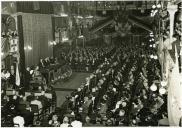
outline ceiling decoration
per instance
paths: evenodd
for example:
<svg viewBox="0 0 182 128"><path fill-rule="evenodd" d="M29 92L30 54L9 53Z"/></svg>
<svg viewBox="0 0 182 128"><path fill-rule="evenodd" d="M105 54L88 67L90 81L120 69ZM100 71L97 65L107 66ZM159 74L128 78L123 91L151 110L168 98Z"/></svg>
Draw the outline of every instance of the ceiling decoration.
<svg viewBox="0 0 182 128"><path fill-rule="evenodd" d="M16 6L16 2L1 2L1 13L4 14L13 14L17 12Z"/></svg>

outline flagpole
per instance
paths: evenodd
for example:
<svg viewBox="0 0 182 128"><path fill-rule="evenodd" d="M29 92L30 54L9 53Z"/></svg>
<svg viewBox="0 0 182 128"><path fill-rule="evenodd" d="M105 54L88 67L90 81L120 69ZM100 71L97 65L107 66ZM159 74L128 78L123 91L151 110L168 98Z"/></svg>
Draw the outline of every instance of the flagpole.
<svg viewBox="0 0 182 128"><path fill-rule="evenodd" d="M15 82L16 86L20 86L20 79L19 66L20 60L20 56L19 49L16 53L17 62L16 63L16 80L15 78L16 81Z"/></svg>

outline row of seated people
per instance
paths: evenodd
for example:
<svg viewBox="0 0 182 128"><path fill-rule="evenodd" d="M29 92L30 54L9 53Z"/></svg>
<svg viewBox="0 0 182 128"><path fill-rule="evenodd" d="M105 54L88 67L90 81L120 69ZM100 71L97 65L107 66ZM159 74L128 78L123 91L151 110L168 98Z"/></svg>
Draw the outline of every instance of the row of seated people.
<svg viewBox="0 0 182 128"><path fill-rule="evenodd" d="M133 94L135 94L135 85L141 81L137 78L142 78L140 72L142 71L141 67L142 67L141 63L144 59L135 52L132 52L126 48L122 48L115 50L116 52L112 54L110 58L106 59L90 77L86 79L86 84L82 85L78 90L72 93L71 96L68 96L66 102L62 105L61 110L55 112L50 115L51 117L48 124L44 126L82 126L80 125L87 126L133 126L137 125L135 121L131 120L129 115L132 108L131 102ZM137 110L140 111L140 109Z"/></svg>
<svg viewBox="0 0 182 128"><path fill-rule="evenodd" d="M74 71L91 72L103 61L105 55L106 57L111 52L114 47L112 46L105 46L107 47L97 48L92 47L84 48L78 48L71 51L67 53L62 52L61 54L61 58L69 64Z"/></svg>
<svg viewBox="0 0 182 128"><path fill-rule="evenodd" d="M39 65L38 65L40 69L41 73L45 78L46 79L46 83L54 82L58 80L59 79L64 79L62 80L68 79L69 79L69 78L72 74L72 70L68 65L62 64L58 60L55 56L55 58L51 57L51 58L48 57L44 59L40 59Z"/></svg>
<svg viewBox="0 0 182 128"><path fill-rule="evenodd" d="M57 58L51 57L47 57L44 59L40 59L38 66L41 68L45 68L50 66L53 65L57 64L58 62Z"/></svg>
<svg viewBox="0 0 182 128"><path fill-rule="evenodd" d="M47 57L44 59L40 59L40 60L37 66L39 69L39 70L45 79L47 84L50 83L50 82L55 80L55 76L54 72L59 70L60 69L60 65L57 58L55 57L56 58L52 57Z"/></svg>
<svg viewBox="0 0 182 128"><path fill-rule="evenodd" d="M46 72L41 72L41 69L40 71L39 66L37 66L34 68L27 67L26 72L26 85L30 85L30 82L33 81L40 81L44 84L50 84L50 82L47 82L48 72L44 73ZM72 69L67 65L62 65L64 66L59 67L61 68L55 69L57 71L54 71L54 74L50 74L51 80L52 83L58 80L58 79L65 80L69 79L71 77L72 73Z"/></svg>
<svg viewBox="0 0 182 128"><path fill-rule="evenodd" d="M135 89L135 92L132 97L133 97L132 102L132 107L130 115L131 115L131 122L135 123L135 126L156 126L160 125L158 121L164 118L167 118L167 98L166 94L161 95L157 90L154 93L151 89L150 91L150 87L153 83L153 82L157 80L160 81L160 65L158 60L151 59L149 56L148 58L144 58L144 61L140 75L140 80Z"/></svg>
<svg viewBox="0 0 182 128"><path fill-rule="evenodd" d="M2 69L1 72L1 87L2 89L11 88L16 88L15 81L15 71L13 70L10 71L6 69Z"/></svg>
<svg viewBox="0 0 182 128"><path fill-rule="evenodd" d="M44 82L42 83L49 83L47 82L48 80L48 75L43 73L42 74L40 70L43 68L48 68L48 66L53 65L54 65L58 64L56 60L56 57L55 60L52 56L51 58L47 57L44 64L42 63L41 63L37 66L35 66L27 67L25 71L25 80L23 81L21 81L23 85L26 85L26 89L28 89L31 80L40 79L42 79L40 80ZM1 74L2 88L11 88L15 89L16 87L16 80L15 82L16 76L16 66L11 65L11 70L3 69L1 70ZM43 62L42 60L41 62Z"/></svg>
<svg viewBox="0 0 182 128"><path fill-rule="evenodd" d="M24 120L24 126L36 126L38 121L39 123L41 119L44 118L46 113L50 113L55 106L56 104L56 96L55 92L52 87L47 87L41 88L43 87L39 86L38 89L33 92L28 92L23 89L17 90L2 90L1 93L1 125L5 127L10 126L8 127L12 127L14 126L13 122L13 118L19 116L21 116Z"/></svg>

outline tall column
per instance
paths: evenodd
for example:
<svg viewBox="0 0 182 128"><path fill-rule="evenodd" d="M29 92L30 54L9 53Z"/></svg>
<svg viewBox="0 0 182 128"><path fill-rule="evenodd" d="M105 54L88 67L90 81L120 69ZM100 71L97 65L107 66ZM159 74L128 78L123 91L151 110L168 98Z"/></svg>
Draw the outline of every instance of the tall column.
<svg viewBox="0 0 182 128"><path fill-rule="evenodd" d="M179 53L180 57L180 61L181 67L180 66L181 72L182 75L182 39L180 42L180 55Z"/></svg>
<svg viewBox="0 0 182 128"><path fill-rule="evenodd" d="M173 36L174 26L174 15L177 10L177 5L173 5L170 3L168 3L167 10L169 12L170 18L170 44L169 49L172 49Z"/></svg>

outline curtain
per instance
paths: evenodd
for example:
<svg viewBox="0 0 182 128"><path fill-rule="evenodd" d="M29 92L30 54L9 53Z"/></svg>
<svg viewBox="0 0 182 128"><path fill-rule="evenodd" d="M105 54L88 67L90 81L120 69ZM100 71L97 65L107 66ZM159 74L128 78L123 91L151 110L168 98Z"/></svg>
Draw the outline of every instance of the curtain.
<svg viewBox="0 0 182 128"><path fill-rule="evenodd" d="M36 14L24 13L22 16L23 33L24 37L25 58L26 67L27 66L37 65L40 59L43 58L49 57L53 55L53 49L51 44L50 46L50 41L53 41L52 26L52 20L50 15L42 14Z"/></svg>

